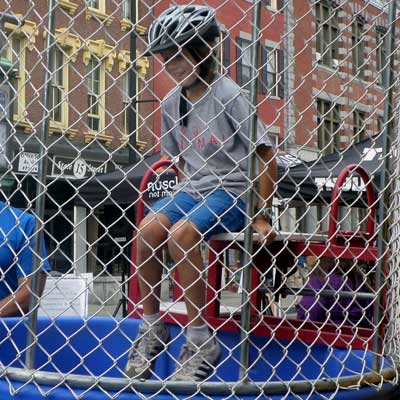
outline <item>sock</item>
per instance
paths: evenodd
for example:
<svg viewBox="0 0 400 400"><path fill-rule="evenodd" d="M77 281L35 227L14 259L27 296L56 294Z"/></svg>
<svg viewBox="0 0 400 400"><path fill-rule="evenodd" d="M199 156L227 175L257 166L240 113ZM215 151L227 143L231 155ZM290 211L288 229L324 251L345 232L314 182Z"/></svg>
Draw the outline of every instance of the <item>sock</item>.
<svg viewBox="0 0 400 400"><path fill-rule="evenodd" d="M204 325L198 326L192 326L190 325L188 326L186 335L189 342L191 342L197 346L200 346L204 344L211 336L208 326L205 323Z"/></svg>
<svg viewBox="0 0 400 400"><path fill-rule="evenodd" d="M157 313L150 315L143 314L143 321L145 325L151 326L153 325L161 322L161 315L159 311L158 313Z"/></svg>

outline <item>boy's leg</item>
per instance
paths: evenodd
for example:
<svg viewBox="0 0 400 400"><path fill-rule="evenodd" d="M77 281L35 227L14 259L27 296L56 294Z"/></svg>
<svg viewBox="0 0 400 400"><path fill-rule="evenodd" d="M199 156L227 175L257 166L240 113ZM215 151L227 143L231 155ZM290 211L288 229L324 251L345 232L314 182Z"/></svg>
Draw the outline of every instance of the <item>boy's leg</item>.
<svg viewBox="0 0 400 400"><path fill-rule="evenodd" d="M212 373L213 367L218 362L220 350L218 344L209 331L203 316L205 307L206 284L202 276L204 268L199 247L201 241L208 238L212 235L224 231L237 231L243 229L244 219L244 205L242 201L237 202L231 195L223 190L216 190L203 201L194 207L186 220L182 220L172 226L170 238L168 242L169 251L179 270L179 279L185 293L185 299L188 315L188 342L183 348L179 361L183 368L178 365L174 379L181 380L203 380Z"/></svg>
<svg viewBox="0 0 400 400"><path fill-rule="evenodd" d="M179 220L185 212L191 209L194 203L192 198L183 194L178 194L171 198L166 198L153 205L153 212L146 216L141 222L138 230L137 247L137 264L143 308L143 316L144 322L140 327L138 335L129 354L125 372L130 377L149 379L151 375L157 356L164 351L170 337L168 330L161 320L160 312L160 283L162 274L161 249L165 243L168 236L168 231L172 224Z"/></svg>
<svg viewBox="0 0 400 400"><path fill-rule="evenodd" d="M139 228L139 233L137 243L137 262L139 278L139 284L141 295L144 315L154 315L159 312L160 306L160 292L162 271L163 267L161 263L162 251L162 247L166 242L168 231L172 224L167 216L160 214L150 213L141 222Z"/></svg>
<svg viewBox="0 0 400 400"><path fill-rule="evenodd" d="M202 313L205 303L205 282L202 278L202 273L204 268L200 252L200 244L203 239L201 234L195 224L187 220L181 220L171 228L171 236L168 243L169 251L172 258L176 264L179 274L179 283L182 287L185 293L184 297L188 315L189 324L193 326L199 326L205 324Z"/></svg>

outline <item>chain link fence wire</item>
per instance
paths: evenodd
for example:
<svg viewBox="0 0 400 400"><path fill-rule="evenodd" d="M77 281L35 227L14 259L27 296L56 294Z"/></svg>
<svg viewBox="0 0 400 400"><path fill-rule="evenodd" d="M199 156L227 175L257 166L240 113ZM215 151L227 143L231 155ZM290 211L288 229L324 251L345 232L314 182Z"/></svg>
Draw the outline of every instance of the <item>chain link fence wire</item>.
<svg viewBox="0 0 400 400"><path fill-rule="evenodd" d="M0 340L2 345L0 387L2 398L14 397L79 399L90 398L271 398L276 399L359 398L398 383L399 341L399 100L399 3L395 0L291 0L182 2L117 0L0 0L0 161L1 217ZM215 14L219 30L214 40L205 37L202 25L178 9L172 18L186 28L179 33L173 23L152 35L148 32L153 21L172 5L205 6ZM165 325L171 339L152 354L138 343L143 312L160 303L161 311L150 324L153 330ZM210 335L203 346L216 345L212 360L204 364L204 353L186 344L194 321L206 323ZM153 368L147 378L127 371L127 362L134 354ZM208 370L198 379L187 378L188 366L198 363ZM151 53L162 37L172 46ZM193 196L179 201L172 198L176 190ZM182 358L184 346L193 352ZM218 194L214 203L206 200Z"/></svg>

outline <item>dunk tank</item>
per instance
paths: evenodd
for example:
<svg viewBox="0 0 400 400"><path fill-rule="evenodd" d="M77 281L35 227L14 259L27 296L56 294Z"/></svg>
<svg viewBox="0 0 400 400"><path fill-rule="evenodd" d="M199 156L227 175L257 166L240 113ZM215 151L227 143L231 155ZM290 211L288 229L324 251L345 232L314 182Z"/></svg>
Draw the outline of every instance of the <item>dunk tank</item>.
<svg viewBox="0 0 400 400"><path fill-rule="evenodd" d="M10 195L24 194L24 179L31 178L38 184L36 198L25 205L36 216L35 252L39 254L45 232L49 257L68 253L66 243L73 242L69 268L50 278L53 289L39 296L38 272L42 261L36 256L30 287L30 306L24 317L0 318L0 399L127 399L366 399L398 384L400 326L399 322L400 176L398 112L392 92L400 74L393 74L395 48L396 0L380 6L378 0L354 4L317 1L306 12L297 1L250 2L239 0L222 3L210 0L224 28L217 48L219 77L229 74L243 89L251 109L267 122L269 134L276 133L277 146L296 155L279 151L272 224L278 236L266 246L252 230L254 191L247 193L246 226L242 232L223 232L200 244L204 265L202 277L206 283L204 318L221 345L222 353L210 376L202 382L172 380L187 325L184 287L167 251L153 251L163 267L162 281L153 290L160 296L162 317L173 339L158 356L149 380L126 376L124 370L130 350L138 332L142 312L137 251L140 223L152 202L167 195L181 172L178 159L153 161L158 149L159 114L166 76L160 61L141 57L145 25L169 5L164 0L150 6L146 2L92 1L83 9L72 2L50 0L24 14L8 5L9 16L0 14L0 36L12 45L0 49L19 72L8 77L12 83L1 100L12 122L14 113L7 101L37 84L30 72L42 67L47 91L40 103L40 156L30 163L22 177L10 170L16 183ZM337 51L337 42L345 46L348 40L330 42L333 34L343 37L353 15L385 34L378 37L377 48L352 58L355 66L375 69L362 80L351 77L347 82L334 80L349 72L344 54L355 50ZM250 133L247 176L253 186L259 172L256 154L257 116L252 112L247 121L235 121L240 128L245 125ZM62 140L76 152L77 126L84 132L82 148L74 160L58 162L54 150ZM79 74L89 94L89 109L80 109L76 102L82 97L72 77L67 87L67 67ZM48 228L57 214L65 217L72 229L62 238ZM81 158L85 154L96 157L92 145L108 154L100 168ZM83 288L63 285L71 273L80 280L83 272L91 274ZM94 308L76 311L74 304L89 293L96 300ZM20 121L27 133L34 130L17 110L22 119L7 133L19 140ZM84 26L104 34L104 39L79 39ZM324 283L340 271L340 286L311 284L316 275ZM71 124L63 116L67 99L79 119ZM129 270L119 270L117 279L111 267L118 256L127 262ZM43 59L38 61L36 52L42 52L35 27L46 33ZM113 230L128 222L129 239L117 238ZM103 298L96 289L100 281L113 286ZM57 289L53 312L43 307L46 300ZM115 252L106 257L104 242L111 236ZM331 267L317 274L322 259L331 259ZM115 171L101 175L97 170L111 162ZM120 163L127 148L131 165L122 169ZM112 299L120 299L114 313L106 306ZM66 199L57 183L73 189ZM53 162L51 180L46 175L48 158ZM323 318L313 318L313 306L323 311ZM153 132L153 137L140 141L145 131ZM37 58L31 66L29 56L33 48ZM12 55L23 51L19 63ZM201 133L193 139L201 147ZM303 50L310 58L299 61ZM301 86L311 78L309 90ZM73 212L67 206L74 200ZM44 212L48 205L54 214ZM124 109L117 107L119 97Z"/></svg>

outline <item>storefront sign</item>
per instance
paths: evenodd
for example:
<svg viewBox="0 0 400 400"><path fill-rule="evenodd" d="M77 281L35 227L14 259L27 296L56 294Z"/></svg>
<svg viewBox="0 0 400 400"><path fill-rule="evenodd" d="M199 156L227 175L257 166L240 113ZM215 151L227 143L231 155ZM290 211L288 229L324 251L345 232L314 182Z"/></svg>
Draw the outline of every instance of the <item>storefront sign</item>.
<svg viewBox="0 0 400 400"><path fill-rule="evenodd" d="M37 153L25 152L21 152L19 155L17 165L17 172L21 172L35 174L38 172L39 155Z"/></svg>
<svg viewBox="0 0 400 400"><path fill-rule="evenodd" d="M103 174L107 172L107 164L100 161L85 160L81 158L71 159L63 157L54 156L52 163L52 175L67 177L71 178L80 179L87 177L93 174Z"/></svg>
<svg viewBox="0 0 400 400"><path fill-rule="evenodd" d="M103 174L108 172L108 163L104 163L100 161L87 160L82 158L71 158L49 155L48 170L47 172L49 176L79 179L85 178L94 174ZM31 152L21 152L14 155L14 171L20 173L37 174L39 165L39 154Z"/></svg>

